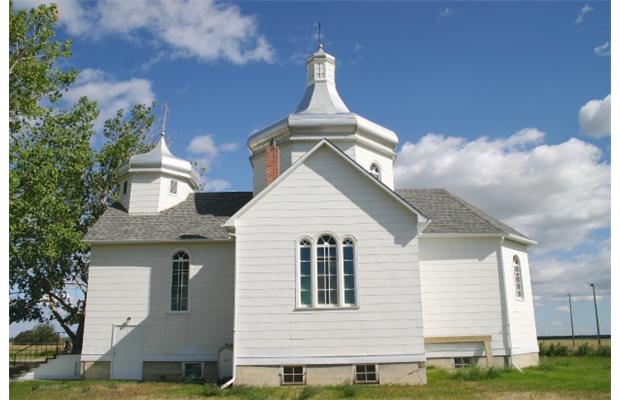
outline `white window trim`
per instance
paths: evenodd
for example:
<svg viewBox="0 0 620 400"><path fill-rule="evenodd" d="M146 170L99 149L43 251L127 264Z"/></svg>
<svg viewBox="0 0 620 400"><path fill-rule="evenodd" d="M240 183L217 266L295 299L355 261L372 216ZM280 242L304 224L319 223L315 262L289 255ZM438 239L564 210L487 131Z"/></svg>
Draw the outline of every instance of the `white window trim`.
<svg viewBox="0 0 620 400"><path fill-rule="evenodd" d="M307 381L307 369L305 365L282 365L280 368L280 374L279 372L280 380L280 385L283 386L299 386L306 385ZM302 368L302 372L303 380L301 383L293 382L284 382L284 368L287 367L292 367L290 368L300 367Z"/></svg>
<svg viewBox="0 0 620 400"><path fill-rule="evenodd" d="M204 373L205 369L204 366L204 362L196 361L183 361L182 364L182 375L183 379L187 379L186 375L185 377L186 368L186 364L200 364L201 370L200 377L197 379L204 379Z"/></svg>
<svg viewBox="0 0 620 400"><path fill-rule="evenodd" d="M179 181L176 179L170 178L168 184L168 195L173 196L178 196L179 188ZM173 193L171 190L172 188L172 183L173 181L176 182L176 192Z"/></svg>
<svg viewBox="0 0 620 400"><path fill-rule="evenodd" d="M296 282L295 286L296 290L295 311L337 310L346 310L359 309L360 299L359 295L358 274L358 240L352 235L348 234L341 237L333 232L329 231L323 231L313 236L309 235L303 235L297 238L294 244L295 248L295 257L296 269L295 276ZM318 304L318 292L317 259L316 252L318 240L325 235L330 235L336 240L338 284L338 300L337 304ZM311 261L311 279L312 301L310 306L301 304L301 261L299 248L299 244L304 239L309 240L311 245L310 249ZM354 274L355 304L346 304L344 301L344 269L343 248L342 243L347 239L352 240L354 245Z"/></svg>
<svg viewBox="0 0 620 400"><path fill-rule="evenodd" d="M352 366L353 380L352 380L354 384L379 384L380 382L380 366L379 364L367 363L361 363L359 364L353 364ZM374 365L375 369L375 373L376 379L375 381L358 381L357 378L357 369L355 368L359 365Z"/></svg>
<svg viewBox="0 0 620 400"><path fill-rule="evenodd" d="M167 265L169 269L168 302L168 310L165 314L178 315L189 314L191 309L191 291L192 263L193 257L190 251L185 248L176 248L171 252L169 256ZM173 258L175 254L182 251L186 253L189 257L188 274L188 293L187 310L172 310L172 297L171 290L173 282Z"/></svg>
<svg viewBox="0 0 620 400"><path fill-rule="evenodd" d="M521 260L519 256L515 254L512 258L511 263L513 282L514 287L515 291L515 299L520 301L524 301L525 297L524 283L523 274L523 266ZM517 282L520 287L520 295L518 294L517 289ZM517 269L518 271L518 283L517 280ZM516 264L517 268L514 268Z"/></svg>

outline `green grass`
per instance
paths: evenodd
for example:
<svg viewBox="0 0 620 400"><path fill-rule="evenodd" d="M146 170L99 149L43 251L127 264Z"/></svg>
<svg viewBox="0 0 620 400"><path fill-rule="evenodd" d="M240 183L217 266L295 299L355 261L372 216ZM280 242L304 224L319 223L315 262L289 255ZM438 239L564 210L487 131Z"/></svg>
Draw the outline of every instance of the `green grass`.
<svg viewBox="0 0 620 400"><path fill-rule="evenodd" d="M416 386L382 385L343 385L327 387L296 387L252 388L240 386L220 391L216 386L191 383L145 383L109 381L84 381L62 382L54 381L10 382L10 399L49 400L77 400L86 398L90 400L161 399L203 399L258 400L385 399L426 399L431 400L454 399L538 399L542 400L579 399L609 399L611 386L611 357L586 356L582 357L557 357L543 358L539 367L526 368L523 373L513 370L494 369L490 370L467 369L453 373L439 369L428 369L428 384Z"/></svg>

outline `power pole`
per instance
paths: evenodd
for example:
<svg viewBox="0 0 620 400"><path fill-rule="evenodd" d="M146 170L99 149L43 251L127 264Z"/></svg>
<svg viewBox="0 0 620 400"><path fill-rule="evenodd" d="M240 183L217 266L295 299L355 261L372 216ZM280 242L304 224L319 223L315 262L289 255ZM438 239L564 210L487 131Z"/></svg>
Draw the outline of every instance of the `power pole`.
<svg viewBox="0 0 620 400"><path fill-rule="evenodd" d="M571 295L570 293L568 294L569 304L570 317L571 325L571 331L573 348L575 348L575 339L574 330L573 317L572 302Z"/></svg>
<svg viewBox="0 0 620 400"><path fill-rule="evenodd" d="M598 311L596 295L595 287L593 283L589 283L592 288L593 293L593 297L595 312L596 321L597 329L597 334L599 348L601 345L600 329L599 322Z"/></svg>

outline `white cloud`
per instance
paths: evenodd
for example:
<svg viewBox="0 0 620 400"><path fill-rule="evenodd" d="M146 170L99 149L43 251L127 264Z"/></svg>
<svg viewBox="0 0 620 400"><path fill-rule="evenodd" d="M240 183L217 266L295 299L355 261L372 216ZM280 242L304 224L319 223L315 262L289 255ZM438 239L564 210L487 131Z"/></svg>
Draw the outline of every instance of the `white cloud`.
<svg viewBox="0 0 620 400"><path fill-rule="evenodd" d="M552 320L551 322L550 320L549 326L554 327L560 327L564 325L565 324L561 321L557 320Z"/></svg>
<svg viewBox="0 0 620 400"><path fill-rule="evenodd" d="M574 138L555 145L542 144L544 133L529 127L507 138L492 139L483 137L473 140L430 133L424 136L416 143L406 142L400 150L395 168L396 186L400 188L421 188L444 187L538 241L537 252L542 253L553 250L569 250L585 240L593 231L610 226L610 165L602 160L602 154L598 147Z"/></svg>
<svg viewBox="0 0 620 400"><path fill-rule="evenodd" d="M581 24L584 20L586 14L593 11L593 7L591 7L587 2L581 9L575 22L575 24Z"/></svg>
<svg viewBox="0 0 620 400"><path fill-rule="evenodd" d="M76 102L80 97L85 96L92 100L96 100L99 106L100 114L95 126L101 128L105 120L113 117L118 109L122 108L126 110L136 104L149 104L155 99L150 80L134 78L127 80L116 80L109 76L103 71L96 69L84 69L80 74L77 80L63 96L63 99L71 103Z"/></svg>
<svg viewBox="0 0 620 400"><path fill-rule="evenodd" d="M599 56L609 56L611 50L609 41L608 41L603 44L594 48L594 53Z"/></svg>
<svg viewBox="0 0 620 400"><path fill-rule="evenodd" d="M570 307L568 306L559 306L555 308L556 311L561 312L570 312Z"/></svg>
<svg viewBox="0 0 620 400"><path fill-rule="evenodd" d="M439 10L438 19L445 19L456 15L457 14L456 10L453 9L448 7L444 7Z"/></svg>
<svg viewBox="0 0 620 400"><path fill-rule="evenodd" d="M588 101L579 111L579 118L581 129L583 133L592 137L597 138L611 135L611 96L610 94L601 100L596 99Z"/></svg>
<svg viewBox="0 0 620 400"><path fill-rule="evenodd" d="M580 253L568 259L555 256L538 257L534 256L531 261L530 271L532 276L533 290L536 294L548 300L567 300L567 293L571 294L574 302L592 300L592 292L589 283L594 283L597 290L597 301L610 294L611 282L611 271L610 242L608 238L599 243L597 247L591 253Z"/></svg>
<svg viewBox="0 0 620 400"><path fill-rule="evenodd" d="M165 0L100 0L94 4L75 0L54 0L59 6L61 16L60 21L70 34L96 38L106 35L119 35L130 39L139 33L146 33L159 42L168 45L172 50L171 57L192 57L207 62L223 59L236 64L243 64L253 61L273 62L276 52L263 35L258 32L258 26L255 16L244 15L238 7L227 2L214 0L169 1ZM53 2L50 0L26 0L26 6Z"/></svg>
<svg viewBox="0 0 620 400"><path fill-rule="evenodd" d="M231 188L231 184L227 181L222 179L205 179L204 183L206 188L206 191L211 192L215 192L226 191L230 189Z"/></svg>
<svg viewBox="0 0 620 400"><path fill-rule="evenodd" d="M228 143L223 143L218 147L222 150L220 151L229 152L235 151L239 148L239 144L236 142L226 142Z"/></svg>

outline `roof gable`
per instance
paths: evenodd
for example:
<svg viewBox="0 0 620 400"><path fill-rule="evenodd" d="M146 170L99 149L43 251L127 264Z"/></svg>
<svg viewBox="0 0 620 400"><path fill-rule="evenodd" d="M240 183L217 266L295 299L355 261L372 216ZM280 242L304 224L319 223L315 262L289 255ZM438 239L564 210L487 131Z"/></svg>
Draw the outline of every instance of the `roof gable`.
<svg viewBox="0 0 620 400"><path fill-rule="evenodd" d="M411 204L405 200L395 192L375 178L349 156L326 139L323 139L305 154L292 164L289 168L232 216L226 221L224 225L230 228L234 227L236 220L244 215L250 209L302 165L305 161L322 148L326 148L330 150L368 180L374 186L385 193L410 212L416 215L418 222L423 223L429 222L428 218Z"/></svg>

